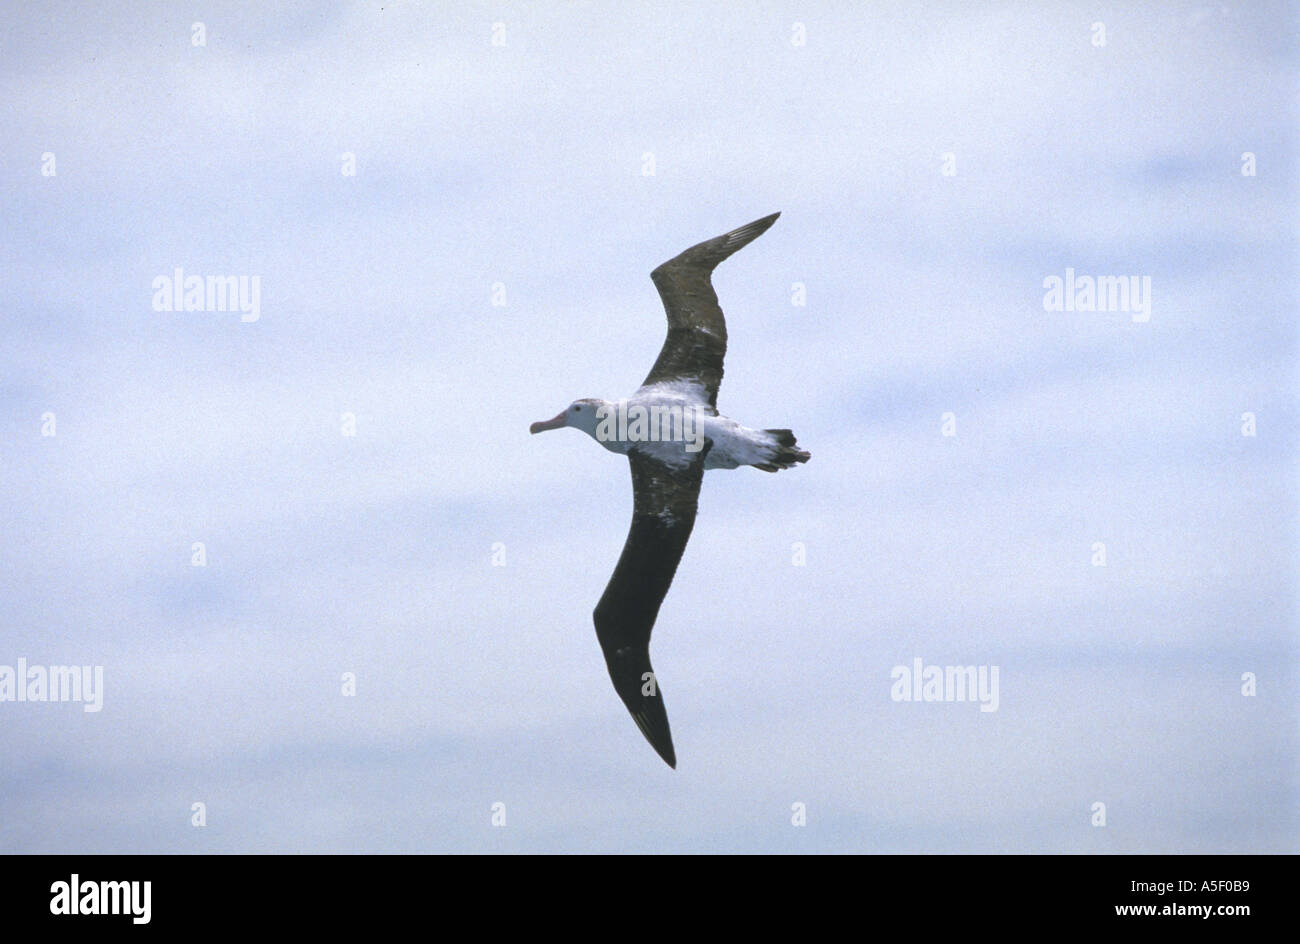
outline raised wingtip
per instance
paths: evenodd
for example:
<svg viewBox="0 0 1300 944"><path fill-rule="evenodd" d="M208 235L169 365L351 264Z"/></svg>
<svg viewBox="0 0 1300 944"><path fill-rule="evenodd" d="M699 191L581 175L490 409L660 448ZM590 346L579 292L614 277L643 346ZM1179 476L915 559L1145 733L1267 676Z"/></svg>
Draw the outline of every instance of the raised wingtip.
<svg viewBox="0 0 1300 944"><path fill-rule="evenodd" d="M780 215L780 211L755 220L719 238L723 245L718 247L722 252L722 259L755 239L769 229Z"/></svg>
<svg viewBox="0 0 1300 944"><path fill-rule="evenodd" d="M755 238L760 235L773 225L780 216L782 212L778 211L755 220L733 232L740 233L751 234L750 239Z"/></svg>
<svg viewBox="0 0 1300 944"><path fill-rule="evenodd" d="M689 272L703 270L709 273L722 261L757 238L769 229L780 215L780 211L757 219L738 228L693 246L654 269L650 275L657 283L670 277L675 273L684 271Z"/></svg>

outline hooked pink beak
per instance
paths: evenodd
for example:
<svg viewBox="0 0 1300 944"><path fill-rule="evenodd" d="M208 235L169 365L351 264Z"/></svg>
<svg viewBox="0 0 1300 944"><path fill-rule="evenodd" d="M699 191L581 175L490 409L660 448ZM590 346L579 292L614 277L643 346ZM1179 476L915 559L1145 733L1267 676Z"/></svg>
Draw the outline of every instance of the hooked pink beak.
<svg viewBox="0 0 1300 944"><path fill-rule="evenodd" d="M530 433L534 434L544 431L562 428L567 425L567 409L550 420L534 422L530 426Z"/></svg>

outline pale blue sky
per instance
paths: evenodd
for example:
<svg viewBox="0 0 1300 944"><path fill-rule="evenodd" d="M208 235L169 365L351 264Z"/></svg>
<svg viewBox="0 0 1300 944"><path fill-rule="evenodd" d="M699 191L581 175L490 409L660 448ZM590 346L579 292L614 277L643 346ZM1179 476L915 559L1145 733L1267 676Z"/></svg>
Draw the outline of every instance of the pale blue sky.
<svg viewBox="0 0 1300 944"><path fill-rule="evenodd" d="M0 16L4 318L0 322L0 662L103 664L105 708L0 703L0 851L454 850L1279 851L1297 849L1296 12L1284 5L680 3L649 12L614 6L347 4L281 11L234 3L9 7ZM649 270L684 247L779 209L781 220L716 274L732 340L719 407L747 424L792 427L813 461L775 477L745 469L708 475L693 540L658 621L652 650L673 725L680 769L667 769L642 740L610 686L589 617L622 546L632 503L625 463L574 432L529 437L526 427L580 396L626 396L649 369L665 327ZM1001 708L891 702L889 670L918 656L930 663L999 665ZM262 315L154 312L151 280L180 266L193 273L261 276ZM1043 311L1043 278L1065 272L1151 276L1153 315ZM207 543L208 567L190 567L191 542ZM189 826L192 802L207 803L209 826ZM808 826L790 826L791 803L807 803ZM1108 826L1089 825L1093 802L1107 803ZM490 826L492 803L506 803L508 827ZM340 436L342 412L356 413L357 437ZM358 673L358 696L338 694L347 671ZM1246 671L1259 676L1257 697L1239 693ZM1241 436L1242 413L1257 415L1258 436ZM942 413L956 414L957 436L940 436ZM57 436L40 436L44 412L57 414ZM201 17L208 45L189 43Z"/></svg>

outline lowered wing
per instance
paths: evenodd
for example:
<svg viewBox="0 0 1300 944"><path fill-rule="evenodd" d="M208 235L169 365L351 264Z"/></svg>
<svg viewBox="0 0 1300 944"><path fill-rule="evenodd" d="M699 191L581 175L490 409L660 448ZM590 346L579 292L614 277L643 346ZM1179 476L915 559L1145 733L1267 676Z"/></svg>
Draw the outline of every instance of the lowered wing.
<svg viewBox="0 0 1300 944"><path fill-rule="evenodd" d="M676 465L655 460L634 449L629 453L634 493L634 516L621 556L593 615L598 638L615 688L644 736L668 765L675 768L675 755L662 693L652 669L648 650L651 632L693 528L706 457L712 444L706 440L704 447L687 462Z"/></svg>

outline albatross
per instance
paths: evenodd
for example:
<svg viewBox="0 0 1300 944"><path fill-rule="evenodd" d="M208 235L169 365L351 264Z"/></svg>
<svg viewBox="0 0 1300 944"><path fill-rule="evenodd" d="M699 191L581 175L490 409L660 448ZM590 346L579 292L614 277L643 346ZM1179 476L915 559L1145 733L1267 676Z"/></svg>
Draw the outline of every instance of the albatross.
<svg viewBox="0 0 1300 944"><path fill-rule="evenodd" d="M772 473L809 460L790 429L754 429L720 414L716 406L728 336L724 318L710 276L719 263L764 233L781 214L775 213L690 248L651 271L666 312L669 331L658 357L639 389L623 400L577 399L552 419L531 424L530 434L568 427L587 433L607 450L628 456L633 486L633 515L630 530L614 572L592 615L612 684L643 735L670 768L677 764L662 692L650 661L649 643L653 626L693 529L704 471L749 466Z"/></svg>

